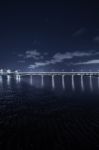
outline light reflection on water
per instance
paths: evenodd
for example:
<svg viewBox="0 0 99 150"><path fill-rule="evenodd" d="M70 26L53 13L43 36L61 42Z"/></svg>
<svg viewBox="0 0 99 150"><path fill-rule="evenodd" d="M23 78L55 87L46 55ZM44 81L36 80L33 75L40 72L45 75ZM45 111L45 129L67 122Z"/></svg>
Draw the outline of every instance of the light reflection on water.
<svg viewBox="0 0 99 150"><path fill-rule="evenodd" d="M2 83L2 76L0 76L0 86Z"/></svg>
<svg viewBox="0 0 99 150"><path fill-rule="evenodd" d="M16 75L16 77L15 77L18 84L21 80L21 76L20 75Z"/></svg>
<svg viewBox="0 0 99 150"><path fill-rule="evenodd" d="M99 87L99 76L98 78L98 89Z"/></svg>
<svg viewBox="0 0 99 150"><path fill-rule="evenodd" d="M93 85L92 80L92 76L90 74L90 90L93 91Z"/></svg>
<svg viewBox="0 0 99 150"><path fill-rule="evenodd" d="M57 90L60 89L60 90L73 91L71 92L75 91L75 92L79 90L80 91L84 92L84 91L86 92L87 90L91 92L94 91L98 91L99 87L99 77L90 76L86 76L88 77L82 75L80 76L73 76L75 75L69 76L63 76L65 75L58 77L60 76L48 76L50 77L45 76L41 75L43 76L23 76L23 77L19 75L14 76L12 77L9 75L8 75L5 77L0 76L0 88L3 88L1 87L8 85L6 86L11 88L11 86L18 87L15 85L23 85L23 83L37 88L45 88L54 89L52 90L57 89ZM22 86L21 87L22 89Z"/></svg>
<svg viewBox="0 0 99 150"><path fill-rule="evenodd" d="M52 75L52 87L54 90L55 86L55 82L54 75Z"/></svg>
<svg viewBox="0 0 99 150"><path fill-rule="evenodd" d="M72 75L72 90L75 90L75 84L74 79L74 75Z"/></svg>
<svg viewBox="0 0 99 150"><path fill-rule="evenodd" d="M65 88L65 77L66 76L62 75L62 86L64 90Z"/></svg>
<svg viewBox="0 0 99 150"><path fill-rule="evenodd" d="M11 76L9 75L7 75L7 85L9 86L11 82Z"/></svg>
<svg viewBox="0 0 99 150"><path fill-rule="evenodd" d="M44 76L42 74L41 79L41 85L43 88L44 84Z"/></svg>
<svg viewBox="0 0 99 150"><path fill-rule="evenodd" d="M83 75L81 75L81 90L84 91L84 82Z"/></svg>
<svg viewBox="0 0 99 150"><path fill-rule="evenodd" d="M31 75L30 78L30 85L33 85L33 80Z"/></svg>
<svg viewBox="0 0 99 150"><path fill-rule="evenodd" d="M92 143L97 136L95 144L99 143L98 132L95 135L94 131L99 131L95 129L99 127L99 94L97 94L99 90L99 77L89 76L42 76L12 76L14 77L6 76L0 76L0 112L2 112L0 118L0 122L2 125L0 131L0 136L2 141L0 141L5 146L6 144L6 149L11 149L9 145L15 143L13 149L17 145L21 147L17 149L24 149L29 145L35 144L38 150L38 146L42 142L46 141L49 145L50 137L53 141L53 143L63 145L63 136L64 138L64 149L68 149L66 142L66 137L68 143L73 142L75 146L75 139L78 145L79 141L83 144L83 141L88 143ZM55 134L58 137L53 138ZM2 126L5 128L3 130ZM23 138L25 134L25 139ZM71 137L70 140L68 137ZM54 148L57 149L57 146ZM89 129L90 126L90 131ZM30 149L32 148L27 148ZM44 148L47 149L49 148Z"/></svg>

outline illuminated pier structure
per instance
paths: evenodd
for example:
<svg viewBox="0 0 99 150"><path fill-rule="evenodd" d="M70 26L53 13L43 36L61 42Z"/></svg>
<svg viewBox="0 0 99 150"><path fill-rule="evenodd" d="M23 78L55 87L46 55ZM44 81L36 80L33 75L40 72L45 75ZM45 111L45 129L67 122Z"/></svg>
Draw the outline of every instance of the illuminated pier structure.
<svg viewBox="0 0 99 150"><path fill-rule="evenodd" d="M83 91L84 89L84 85L83 81L84 83L83 78L85 76L89 76L89 82L91 89L93 88L92 81L92 76L97 76L98 78L98 82L97 80L98 84L99 87L99 72L73 72L75 71L71 72L20 72L16 71L12 72L9 70L8 70L5 72L3 72L2 68L0 71L0 81L2 76L7 76L7 78L9 81L11 77L14 77L18 80L16 81L20 81L20 79L24 76L30 76L30 80L32 84L32 77L35 76L41 76L41 84L43 88L44 84L44 77L47 76L51 76L52 87L55 88L55 77L57 76L61 76L62 80L62 86L64 90L65 88L65 76L71 76L72 89L75 90L75 82L74 80L75 76L80 76L81 83L81 87Z"/></svg>

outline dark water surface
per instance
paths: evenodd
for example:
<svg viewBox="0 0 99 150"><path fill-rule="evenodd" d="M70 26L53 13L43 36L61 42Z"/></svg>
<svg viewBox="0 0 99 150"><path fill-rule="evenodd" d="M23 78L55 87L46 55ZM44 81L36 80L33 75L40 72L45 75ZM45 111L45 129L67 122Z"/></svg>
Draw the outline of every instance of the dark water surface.
<svg viewBox="0 0 99 150"><path fill-rule="evenodd" d="M44 77L44 84L42 88L41 81L40 77L32 77L34 78L27 77L23 77L20 79L0 77L0 150L4 149L9 150L13 149L14 150L42 150L40 149L47 150L49 149L54 150L73 150L74 148L85 149L90 149L90 148L99 150L99 81L98 77L84 77L82 80L80 76L73 79L68 75L65 79L65 88L62 85L61 77L55 77L55 85L54 90L51 83L51 77Z"/></svg>

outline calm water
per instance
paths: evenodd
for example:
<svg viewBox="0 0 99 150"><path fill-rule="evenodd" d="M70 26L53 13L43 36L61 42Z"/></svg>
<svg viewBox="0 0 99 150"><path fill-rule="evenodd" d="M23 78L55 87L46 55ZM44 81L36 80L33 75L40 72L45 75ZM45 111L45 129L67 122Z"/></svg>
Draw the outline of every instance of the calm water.
<svg viewBox="0 0 99 150"><path fill-rule="evenodd" d="M73 77L69 76L66 76L63 83L61 77L55 76L54 86L52 82L51 77L44 77L44 80L42 82L40 77L32 77L12 78L8 77L0 77L0 150L4 149L9 150L13 149L14 150L38 150L42 149L45 150L49 149L56 150L71 150L75 148L83 149L85 148L90 149L90 148L99 150L99 77L83 77L77 76Z"/></svg>

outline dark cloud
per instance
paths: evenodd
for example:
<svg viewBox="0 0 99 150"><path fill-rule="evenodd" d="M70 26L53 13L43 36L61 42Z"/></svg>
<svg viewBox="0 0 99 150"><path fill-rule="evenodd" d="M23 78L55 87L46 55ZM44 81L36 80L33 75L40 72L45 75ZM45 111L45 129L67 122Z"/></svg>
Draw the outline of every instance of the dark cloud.
<svg viewBox="0 0 99 150"><path fill-rule="evenodd" d="M72 34L73 37L77 37L80 36L84 34L86 30L85 28L81 28L77 30Z"/></svg>
<svg viewBox="0 0 99 150"><path fill-rule="evenodd" d="M95 36L93 40L98 43L99 43L99 36L96 36L96 38Z"/></svg>
<svg viewBox="0 0 99 150"><path fill-rule="evenodd" d="M94 60L90 60L82 62L75 63L75 65L88 65L95 64L99 64L99 59L92 59Z"/></svg>
<svg viewBox="0 0 99 150"><path fill-rule="evenodd" d="M34 63L34 64L29 65L28 68L30 69L34 69L40 67L42 67L50 65L54 65L58 63L64 63L64 60L73 59L71 58L78 57L83 57L87 56L87 57L92 55L92 52L81 52L77 51L75 52L69 52L61 53L57 53L52 56L50 60L45 60L42 62L39 61Z"/></svg>
<svg viewBox="0 0 99 150"><path fill-rule="evenodd" d="M25 63L25 60L18 60L18 63Z"/></svg>

